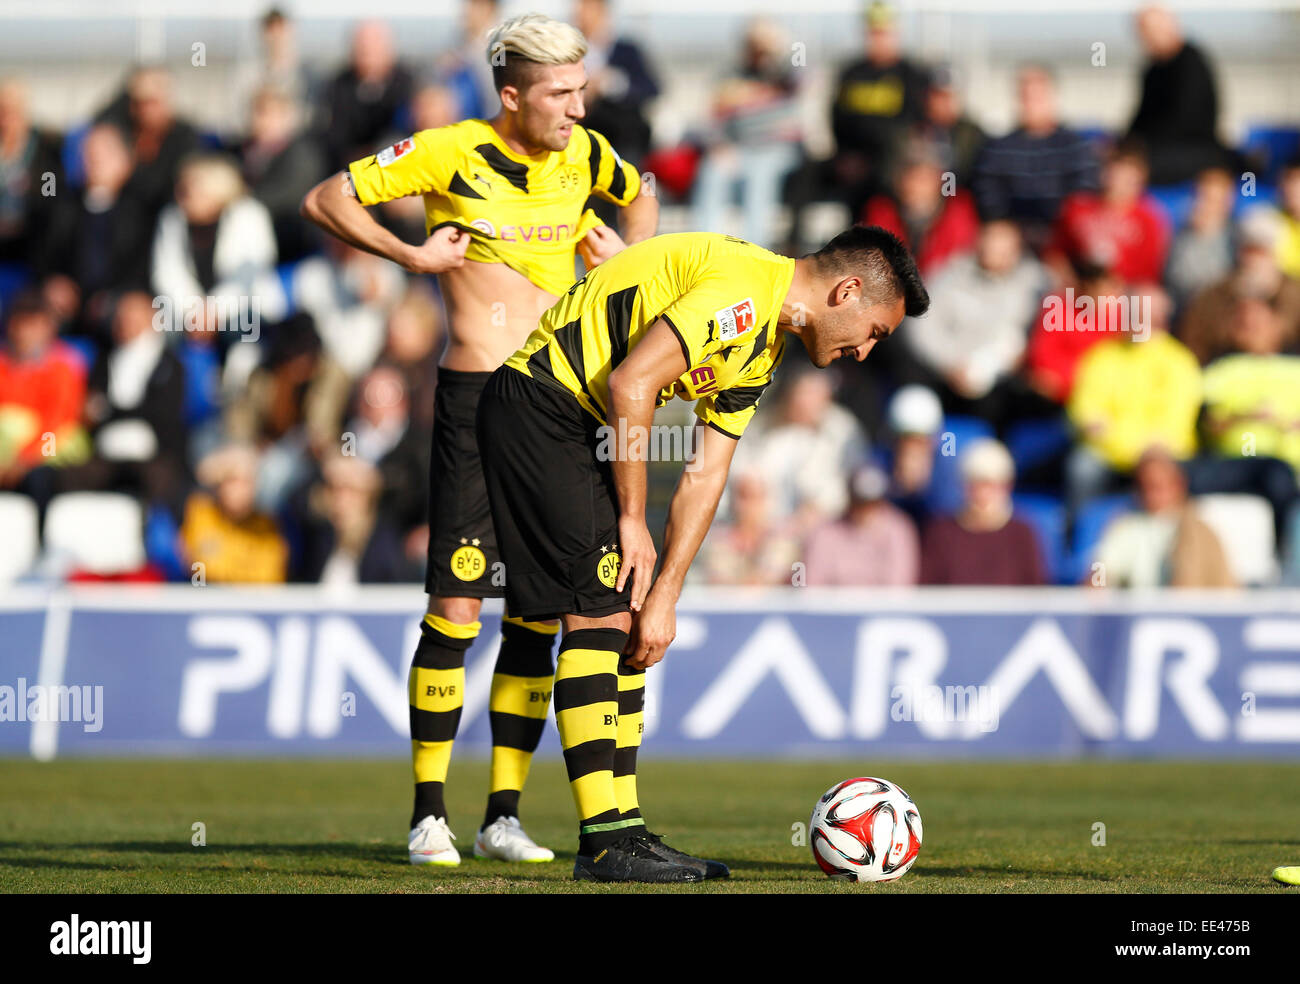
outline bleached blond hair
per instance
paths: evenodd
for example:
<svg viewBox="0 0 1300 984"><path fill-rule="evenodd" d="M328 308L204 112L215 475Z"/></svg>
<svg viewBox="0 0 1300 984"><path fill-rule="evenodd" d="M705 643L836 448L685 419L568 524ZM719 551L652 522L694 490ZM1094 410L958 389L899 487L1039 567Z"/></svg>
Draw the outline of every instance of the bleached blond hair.
<svg viewBox="0 0 1300 984"><path fill-rule="evenodd" d="M526 74L530 65L566 65L580 62L587 53L588 45L580 31L568 24L537 13L529 13L508 20L493 28L488 37L487 57L493 72L494 82L498 91L509 84L522 89L529 80Z"/></svg>

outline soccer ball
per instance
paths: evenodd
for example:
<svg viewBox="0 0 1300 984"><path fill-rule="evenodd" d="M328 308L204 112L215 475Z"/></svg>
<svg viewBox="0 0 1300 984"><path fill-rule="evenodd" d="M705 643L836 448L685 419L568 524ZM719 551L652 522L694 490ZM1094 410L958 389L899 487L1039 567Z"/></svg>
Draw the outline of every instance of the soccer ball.
<svg viewBox="0 0 1300 984"><path fill-rule="evenodd" d="M816 862L828 876L864 882L893 881L906 873L915 861L922 843L922 823L918 809L906 792L890 781L862 776L844 781L831 788L818 801L810 820L810 846Z"/></svg>

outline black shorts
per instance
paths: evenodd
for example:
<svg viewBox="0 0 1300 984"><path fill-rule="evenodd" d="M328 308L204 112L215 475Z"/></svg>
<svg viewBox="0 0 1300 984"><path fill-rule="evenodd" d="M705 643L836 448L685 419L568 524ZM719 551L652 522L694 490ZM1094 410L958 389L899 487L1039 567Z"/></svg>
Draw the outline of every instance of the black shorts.
<svg viewBox="0 0 1300 984"><path fill-rule="evenodd" d="M481 392L492 374L488 372L464 372L440 369L435 394L435 411L430 469L429 540L425 590L436 597L501 597L503 574L475 436L475 419Z"/></svg>
<svg viewBox="0 0 1300 984"><path fill-rule="evenodd" d="M494 372L480 399L477 425L480 454L505 574L506 607L513 616L533 620L576 614L597 617L629 610L630 583L621 594L614 589L619 567L617 495L609 462L597 460L598 425L573 398L507 366Z"/></svg>

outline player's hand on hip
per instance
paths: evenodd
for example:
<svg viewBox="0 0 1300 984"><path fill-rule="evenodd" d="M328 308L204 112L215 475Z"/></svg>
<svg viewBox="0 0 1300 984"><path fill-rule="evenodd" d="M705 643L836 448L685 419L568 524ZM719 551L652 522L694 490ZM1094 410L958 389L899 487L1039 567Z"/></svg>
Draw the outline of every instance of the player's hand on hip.
<svg viewBox="0 0 1300 984"><path fill-rule="evenodd" d="M436 228L420 247L412 247L407 261L404 265L409 272L416 273L436 274L459 268L464 264L466 252L470 244L471 235L463 230L451 225Z"/></svg>
<svg viewBox="0 0 1300 984"><path fill-rule="evenodd" d="M629 635L629 641L625 651L628 655L625 662L634 668L645 669L662 660L668 647L675 638L675 605L672 599L662 593L651 591L642 609L634 616Z"/></svg>
<svg viewBox="0 0 1300 984"><path fill-rule="evenodd" d="M589 230L579 244L578 249L588 270L599 265L624 249L626 245L618 232L608 226L603 225Z"/></svg>
<svg viewBox="0 0 1300 984"><path fill-rule="evenodd" d="M656 557L653 540L643 519L632 517L625 517L619 521L621 561L615 588L620 594L631 580L630 604L633 611L640 610L650 589Z"/></svg>

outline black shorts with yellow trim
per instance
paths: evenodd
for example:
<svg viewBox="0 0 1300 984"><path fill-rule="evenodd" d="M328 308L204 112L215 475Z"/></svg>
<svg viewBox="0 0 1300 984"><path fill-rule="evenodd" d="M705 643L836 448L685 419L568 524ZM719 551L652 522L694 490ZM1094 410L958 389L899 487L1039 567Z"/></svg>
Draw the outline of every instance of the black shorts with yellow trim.
<svg viewBox="0 0 1300 984"><path fill-rule="evenodd" d="M505 568L506 609L514 616L533 621L572 614L596 617L629 611L630 585L621 593L615 590L619 564L617 495L609 462L598 460L599 423L582 409L572 394L504 365L493 374L480 399L477 425L480 454L500 552Z"/></svg>
<svg viewBox="0 0 1300 984"><path fill-rule="evenodd" d="M434 398L435 410L430 470L429 541L425 588L429 594L439 597L502 597L502 569L475 436L475 421L480 395L492 374L488 372L464 372L440 369Z"/></svg>

